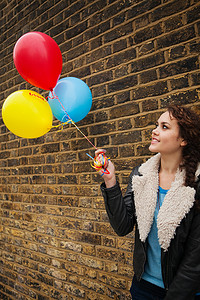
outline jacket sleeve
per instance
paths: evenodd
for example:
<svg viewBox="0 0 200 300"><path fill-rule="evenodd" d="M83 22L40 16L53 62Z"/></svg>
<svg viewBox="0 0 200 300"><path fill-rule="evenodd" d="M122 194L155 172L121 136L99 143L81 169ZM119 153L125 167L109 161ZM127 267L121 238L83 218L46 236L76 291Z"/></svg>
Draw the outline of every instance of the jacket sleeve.
<svg viewBox="0 0 200 300"><path fill-rule="evenodd" d="M134 205L133 201L132 182L132 177L137 170L135 168L131 173L129 179L128 186L124 198L122 195L121 189L118 182L117 181L116 185L110 188L106 188L104 182L101 186L101 190L104 198L105 204L105 206L110 222L111 225L115 231L119 236L123 236L127 234L132 231L135 223Z"/></svg>
<svg viewBox="0 0 200 300"><path fill-rule="evenodd" d="M193 219L189 236L186 243L184 256L180 264L176 275L173 281L168 290L165 300L173 300L171 299L182 300L195 299L195 294L200 291L200 212L196 212ZM200 187L199 185L196 195L200 195Z"/></svg>

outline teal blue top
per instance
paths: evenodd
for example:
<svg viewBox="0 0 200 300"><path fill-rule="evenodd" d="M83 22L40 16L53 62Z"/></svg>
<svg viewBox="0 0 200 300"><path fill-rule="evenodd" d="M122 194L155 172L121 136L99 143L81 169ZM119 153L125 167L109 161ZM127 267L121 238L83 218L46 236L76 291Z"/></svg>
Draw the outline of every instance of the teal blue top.
<svg viewBox="0 0 200 300"><path fill-rule="evenodd" d="M163 189L159 186L157 206L154 213L154 217L152 226L147 239L148 243L147 254L147 259L144 272L142 276L143 279L152 283L164 289L164 285L162 277L161 264L161 248L159 244L158 238L157 219L158 213L161 206L164 200L165 196L168 191Z"/></svg>

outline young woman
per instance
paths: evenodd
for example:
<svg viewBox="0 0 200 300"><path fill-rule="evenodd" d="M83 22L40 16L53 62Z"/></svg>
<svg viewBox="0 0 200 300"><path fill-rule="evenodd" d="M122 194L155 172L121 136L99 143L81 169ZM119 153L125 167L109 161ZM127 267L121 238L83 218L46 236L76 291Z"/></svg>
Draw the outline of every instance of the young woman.
<svg viewBox="0 0 200 300"><path fill-rule="evenodd" d="M157 299L172 300L187 300L198 299L197 293L200 292L200 168L200 117L188 108L177 106L170 106L167 111L162 114L158 120L156 127L152 132L152 140L149 149L152 153L157 153L139 167L134 168L130 176L129 183L124 198L115 176L115 168L111 161L105 166L110 174L102 173L104 181L101 188L110 222L115 231L119 236L123 236L132 231L135 225L135 242L133 259L134 275L131 289L132 299L137 300ZM101 159L101 149L94 153Z"/></svg>

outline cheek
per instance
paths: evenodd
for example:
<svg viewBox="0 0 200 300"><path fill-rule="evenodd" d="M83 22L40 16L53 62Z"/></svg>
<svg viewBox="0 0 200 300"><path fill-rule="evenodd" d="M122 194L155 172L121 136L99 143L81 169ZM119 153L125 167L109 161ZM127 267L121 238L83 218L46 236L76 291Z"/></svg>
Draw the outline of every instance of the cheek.
<svg viewBox="0 0 200 300"><path fill-rule="evenodd" d="M180 141L178 137L176 136L178 135L165 135L167 136L163 136L162 141L165 147L169 149L169 148L174 149L175 149L180 146Z"/></svg>
<svg viewBox="0 0 200 300"><path fill-rule="evenodd" d="M171 149L172 151L180 148L180 146L181 142L179 137L176 136L178 135L171 135L167 137L166 136L164 141L163 139L164 146L165 144L166 149Z"/></svg>
<svg viewBox="0 0 200 300"><path fill-rule="evenodd" d="M169 142L174 143L174 142L178 142L179 140L179 138L177 134L171 133L172 134L167 134L164 136L162 137Z"/></svg>

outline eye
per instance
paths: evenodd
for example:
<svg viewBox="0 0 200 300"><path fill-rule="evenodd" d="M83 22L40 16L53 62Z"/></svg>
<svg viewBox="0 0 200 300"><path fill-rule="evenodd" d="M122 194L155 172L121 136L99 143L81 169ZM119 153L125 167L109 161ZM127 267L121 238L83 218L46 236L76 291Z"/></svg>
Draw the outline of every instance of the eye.
<svg viewBox="0 0 200 300"><path fill-rule="evenodd" d="M168 126L164 124L163 125L163 129L168 129Z"/></svg>

